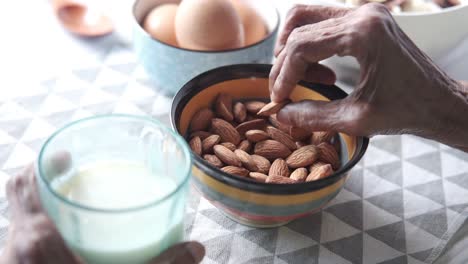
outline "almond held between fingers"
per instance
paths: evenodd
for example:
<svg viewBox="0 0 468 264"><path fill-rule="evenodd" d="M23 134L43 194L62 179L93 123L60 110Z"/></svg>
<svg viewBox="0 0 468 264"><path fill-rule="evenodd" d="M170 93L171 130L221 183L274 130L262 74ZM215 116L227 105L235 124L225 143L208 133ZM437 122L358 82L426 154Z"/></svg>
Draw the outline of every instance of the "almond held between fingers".
<svg viewBox="0 0 468 264"><path fill-rule="evenodd" d="M275 127L284 132L289 134L290 133L290 129L291 127L278 121L276 115L272 115L268 118L270 122L274 127Z"/></svg>
<svg viewBox="0 0 468 264"><path fill-rule="evenodd" d="M269 175L265 182L267 183L284 184L293 184L298 182L290 178L277 175Z"/></svg>
<svg viewBox="0 0 468 264"><path fill-rule="evenodd" d="M278 103L276 102L271 102L265 105L257 114L257 115L262 116L269 116L275 114L285 106L290 103L292 102L289 99Z"/></svg>
<svg viewBox="0 0 468 264"><path fill-rule="evenodd" d="M202 143L202 149L203 153L211 153L213 150L213 146L218 144L221 140L221 137L218 135L211 135L203 140Z"/></svg>
<svg viewBox="0 0 468 264"><path fill-rule="evenodd" d="M267 104L261 101L246 101L248 102L244 102L246 109L249 113L256 114Z"/></svg>
<svg viewBox="0 0 468 264"><path fill-rule="evenodd" d="M268 134L272 139L282 143L292 151L297 149L296 143L293 141L292 137L280 130L272 126L267 126L266 129L266 131Z"/></svg>
<svg viewBox="0 0 468 264"><path fill-rule="evenodd" d="M237 122L241 123L245 121L247 116L247 111L243 103L239 102L236 102L233 109L234 118Z"/></svg>
<svg viewBox="0 0 468 264"><path fill-rule="evenodd" d="M268 134L264 131L255 129L256 130L250 130L245 133L245 137L251 142L255 142L254 143L258 142L263 141L270 138Z"/></svg>
<svg viewBox="0 0 468 264"><path fill-rule="evenodd" d="M321 143L316 147L319 149L319 160L325 163L329 163L332 167L335 171L336 170L340 167L340 159L338 154L335 149L331 144L325 142Z"/></svg>
<svg viewBox="0 0 468 264"><path fill-rule="evenodd" d="M253 154L255 155L251 155L251 156L255 163L258 169L257 173L258 172L260 172L264 174L268 174L271 166L271 164L269 160L261 156L257 155Z"/></svg>
<svg viewBox="0 0 468 264"><path fill-rule="evenodd" d="M189 145L193 152L198 155L202 155L202 142L200 138L201 137L194 137L189 141Z"/></svg>
<svg viewBox="0 0 468 264"><path fill-rule="evenodd" d="M245 177L249 175L249 171L246 169L241 167L231 166L228 166L221 168L221 170L227 173L234 175L242 176Z"/></svg>
<svg viewBox="0 0 468 264"><path fill-rule="evenodd" d="M211 132L203 131L196 131L190 134L190 138L196 137L196 136L200 137L201 140L203 140L213 134L209 133ZM211 120L210 121L211 123Z"/></svg>
<svg viewBox="0 0 468 264"><path fill-rule="evenodd" d="M231 96L227 94L222 93L217 96L215 103L215 110L217 115L221 117L225 120L230 122L234 119L233 115L232 98Z"/></svg>
<svg viewBox="0 0 468 264"><path fill-rule="evenodd" d="M287 157L286 162L289 167L295 169L295 168L304 167L308 166L312 164L317 160L319 155L319 151L317 147L313 145L309 145L298 149L291 154L291 155Z"/></svg>
<svg viewBox="0 0 468 264"><path fill-rule="evenodd" d="M234 152L236 150L236 146L233 144L229 142L224 142L219 145L221 145L225 147Z"/></svg>
<svg viewBox="0 0 468 264"><path fill-rule="evenodd" d="M289 171L288 165L286 163L284 159L276 159L271 165L268 175L270 176L272 175L276 175L285 177L289 177L290 172Z"/></svg>
<svg viewBox="0 0 468 264"><path fill-rule="evenodd" d="M310 172L306 179L306 182L314 181L325 178L333 174L333 170L330 164L325 164L327 165L319 166L318 166L312 170Z"/></svg>
<svg viewBox="0 0 468 264"><path fill-rule="evenodd" d="M241 141L241 137L239 133L231 124L226 121L222 119L217 118L213 118L211 121L212 131L220 136L222 142L230 142L236 145Z"/></svg>
<svg viewBox="0 0 468 264"><path fill-rule="evenodd" d="M259 142L255 145L254 152L256 154L262 156L270 160L274 160L278 158L287 158L291 153L291 151L283 144L277 141L273 140L266 140L264 141Z"/></svg>
<svg viewBox="0 0 468 264"><path fill-rule="evenodd" d="M234 152L237 156L241 162L244 167L250 171L256 172L258 169L255 162L251 156L251 155L244 151L239 149L236 149Z"/></svg>
<svg viewBox="0 0 468 264"><path fill-rule="evenodd" d="M248 140L243 140L238 146L237 148L246 152L250 152L251 150L252 145L251 144Z"/></svg>
<svg viewBox="0 0 468 264"><path fill-rule="evenodd" d="M220 168L224 166L221 160L215 155L205 154L203 157L207 162L214 166L218 168Z"/></svg>
<svg viewBox="0 0 468 264"><path fill-rule="evenodd" d="M190 125L191 132L192 131L206 130L210 127L211 121L214 117L214 114L212 110L208 108L202 108L196 112L192 118Z"/></svg>
<svg viewBox="0 0 468 264"><path fill-rule="evenodd" d="M240 124L236 127L236 129L240 135L245 135L245 134L247 131L257 129L262 130L267 124L265 120L263 119L256 119L248 121L247 121Z"/></svg>
<svg viewBox="0 0 468 264"><path fill-rule="evenodd" d="M223 162L228 165L236 166L237 167L241 167L242 165L241 161L239 159L235 153L227 148L221 145L216 145L212 148L216 156Z"/></svg>
<svg viewBox="0 0 468 264"><path fill-rule="evenodd" d="M268 177L267 175L259 172L250 172L249 175L249 177L256 180L257 181L261 182L265 182Z"/></svg>
<svg viewBox="0 0 468 264"><path fill-rule="evenodd" d="M336 132L330 131L316 131L315 133L314 131L311 137L310 143L314 145L318 145L323 142L325 142L329 143L331 140L336 134Z"/></svg>
<svg viewBox="0 0 468 264"><path fill-rule="evenodd" d="M298 168L292 172L290 176L290 178L297 181L298 182L304 182L306 179L308 175L308 172L306 168Z"/></svg>

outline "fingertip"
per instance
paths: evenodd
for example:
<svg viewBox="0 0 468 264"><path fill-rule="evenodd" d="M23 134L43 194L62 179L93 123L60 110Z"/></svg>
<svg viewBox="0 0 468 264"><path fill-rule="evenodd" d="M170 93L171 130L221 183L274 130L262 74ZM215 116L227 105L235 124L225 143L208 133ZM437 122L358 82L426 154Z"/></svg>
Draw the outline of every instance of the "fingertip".
<svg viewBox="0 0 468 264"><path fill-rule="evenodd" d="M200 263L203 259L205 255L205 249L203 245L198 242L194 241L191 241L186 244L186 248L193 258L195 263Z"/></svg>

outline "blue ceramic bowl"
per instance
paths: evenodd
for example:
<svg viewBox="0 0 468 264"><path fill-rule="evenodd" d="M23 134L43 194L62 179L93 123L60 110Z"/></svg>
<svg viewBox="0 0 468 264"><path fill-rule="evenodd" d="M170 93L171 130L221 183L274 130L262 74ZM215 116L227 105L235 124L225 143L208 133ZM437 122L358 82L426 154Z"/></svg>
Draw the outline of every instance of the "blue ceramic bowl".
<svg viewBox="0 0 468 264"><path fill-rule="evenodd" d="M274 45L278 31L279 23L279 13L270 1L264 0L260 0L252 1L253 6L262 17L266 24L269 32L266 38L261 41L251 45L237 49L221 51L199 51L180 48L164 43L153 38L142 28L141 23L144 19L150 10L159 5L169 3L176 3L181 2L178 0L136 0L133 9L134 22L133 39L135 51L140 62L154 81L157 87L162 89L169 93L174 94L186 83L194 77L208 70L222 66L234 64L247 63L272 63Z"/></svg>

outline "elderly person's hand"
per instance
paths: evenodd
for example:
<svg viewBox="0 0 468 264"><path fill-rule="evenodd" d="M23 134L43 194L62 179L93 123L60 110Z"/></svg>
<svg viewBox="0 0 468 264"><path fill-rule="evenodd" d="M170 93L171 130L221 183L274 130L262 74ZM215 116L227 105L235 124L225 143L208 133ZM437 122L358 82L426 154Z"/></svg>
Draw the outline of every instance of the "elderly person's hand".
<svg viewBox="0 0 468 264"><path fill-rule="evenodd" d="M25 263L32 264L64 264L62 263L72 264L85 263L69 249L53 223L46 213L41 205L32 165L22 173L10 179L6 188L6 192L10 206L10 227L6 245L3 254L0 258L0 263L11 264L21 264ZM204 255L204 247L200 244L196 242L187 242L173 246L154 259L149 263L158 264L195 264L200 262Z"/></svg>
<svg viewBox="0 0 468 264"><path fill-rule="evenodd" d="M278 57L270 74L270 89L272 100L279 102L287 98L300 79L327 84L333 84L336 78L333 71L317 62L335 55L355 57L361 66L361 77L359 83L347 98L331 102L306 101L288 105L278 113L278 119L282 122L316 131L325 130L335 130L355 135L396 134L409 133L440 141L468 152L468 99L467 86L453 80L438 68L405 34L398 26L386 8L379 4L368 4L356 9L313 6L296 6L288 16L284 30L280 36L275 52Z"/></svg>

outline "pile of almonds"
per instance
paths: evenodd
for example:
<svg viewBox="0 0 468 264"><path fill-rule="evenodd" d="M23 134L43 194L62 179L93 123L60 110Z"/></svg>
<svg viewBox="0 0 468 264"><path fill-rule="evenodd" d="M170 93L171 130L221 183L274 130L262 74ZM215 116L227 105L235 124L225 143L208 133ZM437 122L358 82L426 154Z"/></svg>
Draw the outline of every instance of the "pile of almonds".
<svg viewBox="0 0 468 264"><path fill-rule="evenodd" d="M189 143L193 152L202 157L209 163L227 173L243 177L249 177L259 182L283 184L288 184L315 181L329 176L341 166L338 151L331 143L336 134L335 132L320 131L311 133L301 128L289 126L279 122L276 117L276 113L290 101L279 103L265 103L257 100L245 101L234 101L230 95L222 93L218 95L212 108L202 108L193 116L190 126Z"/></svg>

